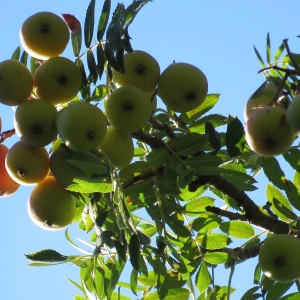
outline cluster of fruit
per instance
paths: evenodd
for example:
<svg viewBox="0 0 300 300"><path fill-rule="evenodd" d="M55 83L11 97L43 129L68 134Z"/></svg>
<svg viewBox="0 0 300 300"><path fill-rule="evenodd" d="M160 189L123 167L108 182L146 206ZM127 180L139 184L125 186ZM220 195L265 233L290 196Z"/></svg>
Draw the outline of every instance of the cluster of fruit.
<svg viewBox="0 0 300 300"><path fill-rule="evenodd" d="M79 100L77 96L82 84L82 73L76 63L61 55L68 44L70 34L68 26L61 17L49 12L40 12L31 16L23 23L20 33L21 43L26 52L40 62L33 75L26 66L19 61L10 59L0 63L0 103L16 107L14 118L14 127L19 140L9 149L1 144L0 161L1 182L0 191L1 195L8 195L14 192L20 184L35 185L28 200L28 211L32 220L41 227L51 230L60 229L72 221L76 208L76 202L72 194L66 187L70 185L75 177L87 177L93 174L86 174L84 170L69 162L73 160L87 162L95 160L95 152L109 161L114 168L121 169L130 163L134 155L134 146L132 133L142 130L148 123L155 109L158 95L169 109L180 112L190 111L198 106L204 101L208 90L207 79L201 70L194 66L186 63L173 63L161 73L159 65L155 58L143 51L134 51L124 54L124 73L112 69L112 81L115 87L107 96L103 110L90 102ZM52 145L50 155L45 147ZM55 139L62 142L54 145Z"/></svg>
<svg viewBox="0 0 300 300"><path fill-rule="evenodd" d="M247 102L244 111L244 116L246 123L245 129L247 142L251 149L256 153L263 156L275 156L285 153L290 147L295 140L296 136L300 134L300 95L295 96L292 101L285 95L281 95L279 88L277 85L270 81L266 81L253 93Z"/></svg>

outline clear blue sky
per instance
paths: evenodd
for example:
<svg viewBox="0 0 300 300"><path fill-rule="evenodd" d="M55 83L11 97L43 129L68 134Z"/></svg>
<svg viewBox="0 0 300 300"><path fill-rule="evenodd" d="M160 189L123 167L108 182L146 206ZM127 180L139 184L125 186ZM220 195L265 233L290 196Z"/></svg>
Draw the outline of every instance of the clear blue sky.
<svg viewBox="0 0 300 300"><path fill-rule="evenodd" d="M299 0L292 0L285 3L275 0L255 1L177 0L156 0L144 7L130 29L133 47L151 53L158 61L163 69L174 60L188 62L201 68L207 75L210 93L221 93L221 97L215 111L226 115L230 114L242 118L243 107L248 97L263 81L262 75L257 75L259 65L253 50L253 45L263 52L265 48L266 34L270 32L272 44L275 50L284 38L290 38L291 45L297 52L300 42L296 37L300 32L299 16L300 6ZM78 279L78 268L72 265L66 265L40 268L28 267L24 254L45 248L57 249L64 254L77 254L76 250L71 247L64 238L64 230L57 232L46 232L32 224L27 215L26 204L31 187L25 187L9 198L0 198L1 210L0 226L1 230L0 267L1 271L0 280L0 299L57 300L72 299L72 295L78 291L65 278ZM73 14L83 22L89 0L73 1L75 0L53 1L27 0L29 1L6 1L0 11L0 61L9 58L14 50L19 44L19 30L23 21L33 13L44 10L49 10L57 14L66 13ZM240 288L243 293L252 283L252 270L257 260L253 259L234 275L233 286ZM3 130L12 128L13 113L11 109L0 105L0 114L3 120ZM263 175L258 176L260 190L249 195L261 202L265 196L265 181ZM226 282L228 274L221 266L217 280ZM70 227L72 234L76 237L76 225ZM97 1L97 11L101 11L102 1ZM231 299L240 299L241 294L236 293ZM11 139L5 143L9 146L15 139ZM68 56L71 52L69 48L64 54ZM125 5L132 1L124 0ZM113 9L117 2L113 0ZM243 276L241 283L241 272Z"/></svg>

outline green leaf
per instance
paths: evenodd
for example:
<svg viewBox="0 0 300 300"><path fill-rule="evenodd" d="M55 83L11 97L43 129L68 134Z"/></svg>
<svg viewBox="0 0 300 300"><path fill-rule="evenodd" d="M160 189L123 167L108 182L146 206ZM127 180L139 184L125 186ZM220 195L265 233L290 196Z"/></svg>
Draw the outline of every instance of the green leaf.
<svg viewBox="0 0 300 300"><path fill-rule="evenodd" d="M67 189L74 192L85 193L97 193L95 192L104 193L108 193L112 192L113 188L111 183L105 181L105 180L97 178L84 178L86 179L75 178L73 184L69 185Z"/></svg>
<svg viewBox="0 0 300 300"><path fill-rule="evenodd" d="M179 155L186 156L194 154L199 153L203 150L205 144L206 144L207 140L205 136L195 133L191 133L183 135L177 137L177 138L173 139L168 142L168 146L173 150Z"/></svg>
<svg viewBox="0 0 300 300"><path fill-rule="evenodd" d="M207 206L213 206L215 201L215 199L211 197L205 196L203 197L197 198L190 201L184 206L184 210L187 215L197 215L201 212L205 212Z"/></svg>
<svg viewBox="0 0 300 300"><path fill-rule="evenodd" d="M283 41L277 50L274 56L274 61L277 62L285 49L285 44Z"/></svg>
<svg viewBox="0 0 300 300"><path fill-rule="evenodd" d="M270 64L271 62L271 49L270 36L268 32L266 42L266 51L267 63Z"/></svg>
<svg viewBox="0 0 300 300"><path fill-rule="evenodd" d="M294 149L291 149L285 153L283 155L284 159L290 164L292 168L296 170L298 172L300 172L300 149L296 148L292 148Z"/></svg>
<svg viewBox="0 0 300 300"><path fill-rule="evenodd" d="M131 272L130 279L130 284L131 290L136 296L137 294L137 279L138 273L136 269L134 267Z"/></svg>
<svg viewBox="0 0 300 300"><path fill-rule="evenodd" d="M231 117L227 126L226 136L225 137L225 141L226 147L230 156L234 157L240 154L241 150L237 145L244 136L244 129L243 125L239 119L237 118L233 118Z"/></svg>
<svg viewBox="0 0 300 300"><path fill-rule="evenodd" d="M140 242L138 234L133 234L130 239L129 246L129 255L131 264L134 269L139 270L139 268L140 262L139 264L140 256Z"/></svg>
<svg viewBox="0 0 300 300"><path fill-rule="evenodd" d="M100 42L103 38L108 22L110 13L111 5L111 0L105 0L103 5L102 10L98 24L97 33L97 40Z"/></svg>
<svg viewBox="0 0 300 300"><path fill-rule="evenodd" d="M259 52L255 46L254 45L254 50L257 57L262 68L265 68L265 64Z"/></svg>
<svg viewBox="0 0 300 300"><path fill-rule="evenodd" d="M106 60L104 49L102 44L98 44L97 47L96 51L97 59L97 70L99 78L101 79L102 76L104 71Z"/></svg>
<svg viewBox="0 0 300 300"><path fill-rule="evenodd" d="M19 45L14 51L11 56L11 59L18 60L19 60L21 52L21 49Z"/></svg>
<svg viewBox="0 0 300 300"><path fill-rule="evenodd" d="M87 10L84 24L84 32L85 44L87 48L89 48L91 44L93 36L94 28L94 18L95 2L96 2L95 0L91 0Z"/></svg>
<svg viewBox="0 0 300 300"><path fill-rule="evenodd" d="M268 291L266 295L266 300L282 299L280 297L287 291L289 290L294 283L292 282L283 283L279 282L276 282Z"/></svg>
<svg viewBox="0 0 300 300"><path fill-rule="evenodd" d="M96 61L93 53L92 50L88 50L87 53L87 63L90 75L89 73L88 77L88 81L94 83L94 85L97 81L98 77Z"/></svg>
<svg viewBox="0 0 300 300"><path fill-rule="evenodd" d="M192 167L198 175L206 175L204 176L211 175L215 175L220 174L221 170L219 166L221 162L221 158L214 156L205 155L201 156L196 156L186 159L186 163Z"/></svg>
<svg viewBox="0 0 300 300"><path fill-rule="evenodd" d="M166 296L162 299L167 300L188 300L190 297L191 291L185 288L178 288L176 289L169 289Z"/></svg>
<svg viewBox="0 0 300 300"><path fill-rule="evenodd" d="M261 164L263 168L265 174L271 183L272 183L276 186L281 189L284 188L284 183L282 179L285 178L285 175L280 166L280 165L275 157L261 157L259 161Z"/></svg>
<svg viewBox="0 0 300 300"><path fill-rule="evenodd" d="M95 100L99 101L103 99L107 96L107 92L106 85L102 84L100 85L98 85L94 90L92 94L92 96L91 101L95 101Z"/></svg>
<svg viewBox="0 0 300 300"><path fill-rule="evenodd" d="M192 228L200 233L204 233L212 231L214 229L218 228L222 221L222 220L220 217L213 213L203 213L202 215L197 218L193 220L192 224Z"/></svg>
<svg viewBox="0 0 300 300"><path fill-rule="evenodd" d="M216 251L217 252L208 252L204 254L204 260L208 263L214 265L223 264L227 262L229 257L228 253Z"/></svg>
<svg viewBox="0 0 300 300"><path fill-rule="evenodd" d="M68 257L63 255L56 251L51 249L45 249L33 253L27 254L25 254L25 257L30 260L32 261L45 262L62 262L67 260L68 258Z"/></svg>
<svg viewBox="0 0 300 300"><path fill-rule="evenodd" d="M197 107L189 112L183 113L180 115L180 119L185 123L190 124L201 117L204 114L214 107L217 103L219 99L220 95L221 94L208 94L202 104Z"/></svg>
<svg viewBox="0 0 300 300"><path fill-rule="evenodd" d="M212 123L208 122L206 123L205 124L205 132L208 137L208 141L209 143L214 149L219 150L221 147L221 140L220 135L215 129Z"/></svg>
<svg viewBox="0 0 300 300"><path fill-rule="evenodd" d="M255 235L255 231L253 227L249 224L241 221L229 221L227 222L223 222L220 226L220 230L221 230L231 236L237 238L241 238L246 239L250 238Z"/></svg>
<svg viewBox="0 0 300 300"><path fill-rule="evenodd" d="M151 0L142 0L138 1L133 1L126 9L124 13L124 23L126 28L132 23L135 17L143 6L149 2L153 1Z"/></svg>
<svg viewBox="0 0 300 300"><path fill-rule="evenodd" d="M253 287L247 290L245 294L242 296L241 300L254 300L259 298L256 296L258 296L256 292L261 288L258 286L254 286L256 287Z"/></svg>
<svg viewBox="0 0 300 300"><path fill-rule="evenodd" d="M288 201L285 197L277 188L270 184L268 184L266 189L266 193L268 201L271 203L271 208L278 217L285 221L289 221L294 219L294 215L295 215L292 211L292 207Z"/></svg>
<svg viewBox="0 0 300 300"><path fill-rule="evenodd" d="M192 132L203 133L205 132L205 128L207 123L211 123L212 124L214 128L228 124L227 123L227 117L224 116L219 114L210 114L206 116L205 116L198 120L197 120L190 125L190 131Z"/></svg>
<svg viewBox="0 0 300 300"><path fill-rule="evenodd" d="M219 249L226 247L231 241L229 237L227 235L220 233L209 233L205 234L200 234L197 236L197 240L201 245L203 247L208 250L212 250Z"/></svg>
<svg viewBox="0 0 300 300"><path fill-rule="evenodd" d="M196 275L195 279L195 283L200 293L201 294L207 290L212 280L211 276L208 270L207 264L203 261Z"/></svg>
<svg viewBox="0 0 300 300"><path fill-rule="evenodd" d="M298 210L300 210L300 190L299 186L297 186L292 182L290 180L286 180L285 183L284 189L289 202L290 202L291 205ZM295 173L298 174L300 173Z"/></svg>
<svg viewBox="0 0 300 300"><path fill-rule="evenodd" d="M299 292L294 292L296 293L292 293L284 296L279 299L281 300L299 300Z"/></svg>

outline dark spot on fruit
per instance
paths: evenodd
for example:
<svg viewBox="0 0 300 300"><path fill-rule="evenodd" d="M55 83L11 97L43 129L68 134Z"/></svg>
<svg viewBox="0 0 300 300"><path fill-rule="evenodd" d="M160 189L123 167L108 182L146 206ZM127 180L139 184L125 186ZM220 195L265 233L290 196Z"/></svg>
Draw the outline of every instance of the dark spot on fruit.
<svg viewBox="0 0 300 300"><path fill-rule="evenodd" d="M58 83L61 85L65 85L67 82L68 81L66 76L63 74L61 74L58 78Z"/></svg>
<svg viewBox="0 0 300 300"><path fill-rule="evenodd" d="M51 227L53 226L53 223L47 220L46 219L45 224L46 226L50 228Z"/></svg>
<svg viewBox="0 0 300 300"><path fill-rule="evenodd" d="M88 140L92 140L95 139L95 132L91 130L89 131L88 132L86 136Z"/></svg>
<svg viewBox="0 0 300 300"><path fill-rule="evenodd" d="M146 69L148 69L144 66L146 65L141 64L137 64L139 65L136 65L135 69L134 69L137 74L140 75L145 75L146 73Z"/></svg>
<svg viewBox="0 0 300 300"><path fill-rule="evenodd" d="M123 103L122 107L124 111L130 111L134 110L134 105L131 104L133 103Z"/></svg>
<svg viewBox="0 0 300 300"><path fill-rule="evenodd" d="M274 139L267 137L264 141L265 146L269 149L271 149L275 147L276 145L276 141L275 143Z"/></svg>
<svg viewBox="0 0 300 300"><path fill-rule="evenodd" d="M32 127L32 133L35 135L39 135L43 134L43 129L41 125L39 124L34 124Z"/></svg>
<svg viewBox="0 0 300 300"><path fill-rule="evenodd" d="M17 171L17 173L18 177L23 178L25 175L25 170L21 168L20 167Z"/></svg>
<svg viewBox="0 0 300 300"><path fill-rule="evenodd" d="M275 257L274 260L274 264L276 267L280 267L284 266L285 262L285 258L286 257L282 256L279 255Z"/></svg>
<svg viewBox="0 0 300 300"><path fill-rule="evenodd" d="M46 34L50 32L49 25L47 24L42 24L42 26L40 28L41 33Z"/></svg>
<svg viewBox="0 0 300 300"><path fill-rule="evenodd" d="M185 99L189 102L192 102L196 100L196 95L194 91L190 91L185 95Z"/></svg>

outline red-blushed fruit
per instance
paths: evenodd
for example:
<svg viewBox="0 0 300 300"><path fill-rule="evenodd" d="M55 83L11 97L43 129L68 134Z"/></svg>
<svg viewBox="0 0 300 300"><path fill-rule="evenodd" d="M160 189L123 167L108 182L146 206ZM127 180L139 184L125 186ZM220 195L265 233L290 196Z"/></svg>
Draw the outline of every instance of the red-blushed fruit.
<svg viewBox="0 0 300 300"><path fill-rule="evenodd" d="M34 14L27 18L23 23L20 30L20 37L21 43L26 52L33 57L42 60L46 60L51 57L55 57L60 55L65 49L68 43L70 36L69 28L63 19L57 15L51 12L46 11L42 11Z"/></svg>
<svg viewBox="0 0 300 300"><path fill-rule="evenodd" d="M41 64L35 71L33 77L33 83L35 91L39 98L50 102L55 105L65 103L73 99L77 94L81 86L82 80L82 76L81 71L75 63L69 59L64 57L52 57Z"/></svg>
<svg viewBox="0 0 300 300"><path fill-rule="evenodd" d="M6 156L5 163L6 168L10 176L18 183L24 185L32 185L44 179L48 175L49 171L49 156L47 151L45 147L39 147L30 145L22 141L18 141L10 148Z"/></svg>
<svg viewBox="0 0 300 300"><path fill-rule="evenodd" d="M289 148L293 142L295 138L295 133L289 125L287 121L286 114L286 110L278 106L265 107L255 111L250 117L246 123L245 132L246 140L252 151L260 155L265 156L274 156L282 154L286 152Z"/></svg>
<svg viewBox="0 0 300 300"><path fill-rule="evenodd" d="M0 102L6 105L10 106L14 106L19 104L25 101L31 94L33 87L33 77L31 73L27 67L22 63L16 60L9 59L1 62L0 65Z"/></svg>
<svg viewBox="0 0 300 300"><path fill-rule="evenodd" d="M76 209L76 200L72 193L64 188L55 178L54 176L47 176L45 179L38 183L36 185L31 192L27 205L27 210L31 220L37 225L42 228L48 230L57 230L61 229L65 227L71 223L75 215Z"/></svg>
<svg viewBox="0 0 300 300"><path fill-rule="evenodd" d="M6 155L9 150L10 149L6 146L2 144L0 144L0 197L4 197L9 196L15 192L16 192L20 185L11 178L8 173L5 166L5 159Z"/></svg>

